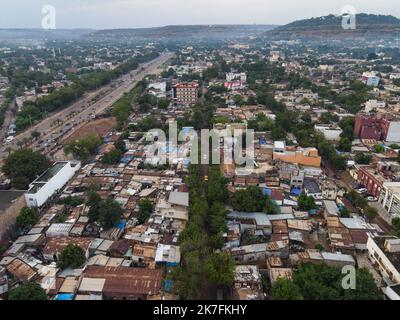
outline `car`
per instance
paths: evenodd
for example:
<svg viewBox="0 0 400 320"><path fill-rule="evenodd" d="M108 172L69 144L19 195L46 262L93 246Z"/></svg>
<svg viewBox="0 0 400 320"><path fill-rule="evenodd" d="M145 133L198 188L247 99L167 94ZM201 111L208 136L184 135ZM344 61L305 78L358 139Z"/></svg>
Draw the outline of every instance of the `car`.
<svg viewBox="0 0 400 320"><path fill-rule="evenodd" d="M372 196L369 196L365 199L369 202L376 202L379 200L377 198Z"/></svg>
<svg viewBox="0 0 400 320"><path fill-rule="evenodd" d="M356 192L360 194L366 193L367 191L367 189L365 188L358 188L360 189L356 189Z"/></svg>

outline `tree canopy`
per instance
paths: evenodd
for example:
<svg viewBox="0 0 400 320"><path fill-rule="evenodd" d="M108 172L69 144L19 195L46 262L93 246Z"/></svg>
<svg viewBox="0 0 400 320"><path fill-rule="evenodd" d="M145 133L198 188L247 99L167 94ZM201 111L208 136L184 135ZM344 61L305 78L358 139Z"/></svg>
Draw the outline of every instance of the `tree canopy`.
<svg viewBox="0 0 400 320"><path fill-rule="evenodd" d="M61 253L57 263L57 266L62 269L69 268L67 267L73 268L77 268L81 266L85 263L86 259L84 250L79 246L74 244L68 244L63 250Z"/></svg>
<svg viewBox="0 0 400 320"><path fill-rule="evenodd" d="M11 179L11 185L17 189L24 190L28 188L30 183L39 175L49 168L50 165L48 160L45 156L38 152L35 152L30 149L20 149L15 151L8 155L4 162L2 169L6 176Z"/></svg>
<svg viewBox="0 0 400 320"><path fill-rule="evenodd" d="M27 282L16 288L11 289L9 293L9 300L48 300L47 293L43 290L39 284L31 282Z"/></svg>

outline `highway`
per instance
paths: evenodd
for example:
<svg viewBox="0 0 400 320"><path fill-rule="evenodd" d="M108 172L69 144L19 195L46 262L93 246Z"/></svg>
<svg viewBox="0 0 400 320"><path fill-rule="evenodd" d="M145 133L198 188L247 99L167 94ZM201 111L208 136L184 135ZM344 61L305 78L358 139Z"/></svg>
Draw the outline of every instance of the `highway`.
<svg viewBox="0 0 400 320"><path fill-rule="evenodd" d="M0 162L7 154L6 150L9 148L14 149L18 148L18 143L31 138L32 133L36 131L42 134L30 147L36 149L54 145L55 147L58 140L70 131L77 125L81 123L90 121L94 116L103 112L106 108L111 106L126 93L132 90L136 85L140 81L147 75L157 73L159 68L171 58L175 54L171 53L163 53L156 59L146 63L142 64L136 69L107 85L93 92L87 93L79 100L65 109L51 115L39 123L18 134L11 143L2 145L0 149ZM94 101L97 96L99 98Z"/></svg>

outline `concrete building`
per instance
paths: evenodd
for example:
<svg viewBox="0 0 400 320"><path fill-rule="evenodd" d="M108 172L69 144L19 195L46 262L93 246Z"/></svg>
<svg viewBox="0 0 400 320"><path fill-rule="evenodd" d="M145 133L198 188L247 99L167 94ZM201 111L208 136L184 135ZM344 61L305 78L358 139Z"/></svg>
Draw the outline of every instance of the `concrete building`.
<svg viewBox="0 0 400 320"><path fill-rule="evenodd" d="M76 162L68 161L62 162L56 162L51 168L47 170L38 178L29 185L29 190L25 194L25 198L27 206L31 208L35 208L40 207L56 193L66 185L66 184L75 174L81 167L81 163L77 161Z"/></svg>
<svg viewBox="0 0 400 320"><path fill-rule="evenodd" d="M340 128L335 126L329 125L315 125L314 129L317 131L321 132L327 140L332 141L339 141L340 139L340 135L342 134L343 130Z"/></svg>
<svg viewBox="0 0 400 320"><path fill-rule="evenodd" d="M391 299L395 300L399 299L398 290L390 289L397 287L400 283L400 238L390 236L374 237L369 236L367 243L368 257L381 274L387 286L384 290L385 294Z"/></svg>
<svg viewBox="0 0 400 320"><path fill-rule="evenodd" d="M195 104L198 100L198 85L199 84L191 82L193 83L179 83L174 86L173 87L173 95L174 101L176 104L183 105L191 105Z"/></svg>
<svg viewBox="0 0 400 320"><path fill-rule="evenodd" d="M375 73L368 72L364 72L362 76L362 80L367 86L371 86L376 87L379 85L380 79L379 77L375 75Z"/></svg>
<svg viewBox="0 0 400 320"><path fill-rule="evenodd" d="M66 184L75 174L81 167L81 162L64 161L66 162L59 162L55 163L52 167L45 171L43 174L30 184L30 188L25 194L25 199L28 207L33 208L40 207L44 204L55 194L66 185Z"/></svg>
<svg viewBox="0 0 400 320"><path fill-rule="evenodd" d="M379 199L379 202L383 207L388 212L391 219L396 218L400 218L400 182L384 182L382 188Z"/></svg>
<svg viewBox="0 0 400 320"><path fill-rule="evenodd" d="M318 154L318 150L315 148L295 148L291 149L287 148L284 141L275 141L274 145L273 154L273 160L280 160L287 163L299 164L300 165L315 167L320 167L321 163L321 158Z"/></svg>
<svg viewBox="0 0 400 320"><path fill-rule="evenodd" d="M361 139L383 140L384 141L396 143L400 142L400 121L394 118L393 114L379 114L373 115L358 113L355 118L354 134L358 136Z"/></svg>

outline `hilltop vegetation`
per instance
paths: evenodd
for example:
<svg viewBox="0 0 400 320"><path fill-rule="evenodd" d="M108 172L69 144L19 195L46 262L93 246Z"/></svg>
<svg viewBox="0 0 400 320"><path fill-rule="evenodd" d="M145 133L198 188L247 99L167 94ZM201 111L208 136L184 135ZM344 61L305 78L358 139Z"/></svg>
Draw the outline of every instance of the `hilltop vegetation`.
<svg viewBox="0 0 400 320"><path fill-rule="evenodd" d="M356 15L356 29L343 30L342 25L342 16L331 15L320 17L316 17L308 19L299 20L266 32L264 36L275 38L280 38L282 39L304 37L305 38L336 38L357 37L361 36L366 37L376 37L378 36L389 37L400 31L400 20L393 16L389 15L378 15L361 13Z"/></svg>

